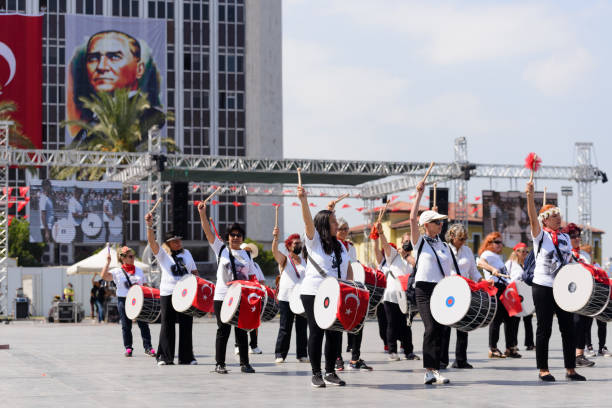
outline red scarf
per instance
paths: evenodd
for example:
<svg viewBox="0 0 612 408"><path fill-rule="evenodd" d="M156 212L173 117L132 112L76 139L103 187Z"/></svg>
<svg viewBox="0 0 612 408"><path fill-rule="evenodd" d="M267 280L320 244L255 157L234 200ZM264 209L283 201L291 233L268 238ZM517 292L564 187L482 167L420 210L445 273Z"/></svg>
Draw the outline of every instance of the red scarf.
<svg viewBox="0 0 612 408"><path fill-rule="evenodd" d="M556 246L558 246L558 231L545 227L543 227L543 230L551 234L553 243Z"/></svg>
<svg viewBox="0 0 612 408"><path fill-rule="evenodd" d="M346 241L339 239L339 240L345 247L348 252L349 249L349 243L350 242Z"/></svg>
<svg viewBox="0 0 612 408"><path fill-rule="evenodd" d="M577 260L578 260L582 259L580 257L580 249L578 248L572 248L572 252Z"/></svg>
<svg viewBox="0 0 612 408"><path fill-rule="evenodd" d="M133 275L134 275L135 271L135 265L122 264L124 265L121 266L128 274Z"/></svg>

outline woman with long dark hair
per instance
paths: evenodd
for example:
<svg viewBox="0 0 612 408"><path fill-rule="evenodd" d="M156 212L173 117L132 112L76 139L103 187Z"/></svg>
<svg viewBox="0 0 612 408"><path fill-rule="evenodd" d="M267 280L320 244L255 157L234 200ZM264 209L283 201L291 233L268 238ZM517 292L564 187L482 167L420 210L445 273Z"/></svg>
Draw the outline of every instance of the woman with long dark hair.
<svg viewBox="0 0 612 408"><path fill-rule="evenodd" d="M334 365L337 354L338 336L342 336L341 332L321 329L316 322L314 312L314 301L319 287L325 276L337 277L338 279L349 280L353 279L352 273L346 249L336 238L338 223L333 211L327 210L319 211L313 220L311 214L306 191L302 186L298 186L297 195L301 203L302 215L305 226L305 243L308 253L308 259L305 276L301 286L301 297L307 317L309 330L308 350L312 371L312 386L318 388L328 385L343 386L347 384L336 375ZM326 339L325 352L325 376L323 377L321 370L321 362L322 344L324 335Z"/></svg>

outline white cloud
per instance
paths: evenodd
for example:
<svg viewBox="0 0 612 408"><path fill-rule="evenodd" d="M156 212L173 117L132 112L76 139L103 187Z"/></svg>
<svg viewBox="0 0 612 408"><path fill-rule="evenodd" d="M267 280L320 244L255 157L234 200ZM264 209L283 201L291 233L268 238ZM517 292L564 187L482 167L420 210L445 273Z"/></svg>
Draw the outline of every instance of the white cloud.
<svg viewBox="0 0 612 408"><path fill-rule="evenodd" d="M551 57L534 61L528 64L524 72L524 79L531 83L541 91L552 94L563 94L582 79L588 71L593 67L594 63L593 59L589 53L583 49L577 49L567 53L555 55Z"/></svg>

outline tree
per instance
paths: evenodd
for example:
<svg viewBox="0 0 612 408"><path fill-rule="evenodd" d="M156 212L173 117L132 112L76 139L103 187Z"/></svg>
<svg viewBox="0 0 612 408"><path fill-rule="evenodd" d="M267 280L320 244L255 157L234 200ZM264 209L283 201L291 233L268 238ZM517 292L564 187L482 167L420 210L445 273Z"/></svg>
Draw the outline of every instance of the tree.
<svg viewBox="0 0 612 408"><path fill-rule="evenodd" d="M247 243L254 243L258 248L258 255L255 260L261 268L264 275L269 276L274 276L278 275L278 269L276 261L273 256L272 251L264 250L263 245L251 239L248 238L244 240Z"/></svg>
<svg viewBox="0 0 612 408"><path fill-rule="evenodd" d="M17 258L18 266L42 266L41 259L46 245L42 243L31 243L29 240L30 236L29 227L29 222L22 219L14 218L11 223L8 230L9 236L9 246L8 257Z"/></svg>

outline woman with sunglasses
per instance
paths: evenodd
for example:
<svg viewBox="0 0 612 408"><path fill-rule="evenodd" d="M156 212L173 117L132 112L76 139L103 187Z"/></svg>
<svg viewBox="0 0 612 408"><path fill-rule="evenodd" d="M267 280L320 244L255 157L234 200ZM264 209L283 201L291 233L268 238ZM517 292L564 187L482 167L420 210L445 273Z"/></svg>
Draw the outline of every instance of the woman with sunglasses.
<svg viewBox="0 0 612 408"><path fill-rule="evenodd" d="M523 267L528 253L527 244L520 242L514 246L513 251L505 265L508 272L511 278L511 281L522 280L524 272ZM532 321L533 315L523 316L523 320L525 332L525 340L524 344L527 350L534 350L534 345L533 328ZM513 335L513 344L516 351L518 348L518 331L520 323L520 317L518 320L514 320Z"/></svg>
<svg viewBox="0 0 612 408"><path fill-rule="evenodd" d="M272 252L281 272L278 286L279 288L278 294L280 317L280 322L275 351L275 363L282 363L286 360L290 347L292 327L295 320L296 342L296 357L299 362L308 362L307 351L307 322L305 317L299 315L295 315L291 310L289 305L290 295L295 285L301 283L305 276L306 264L305 259L301 256L303 247L299 234L292 234L285 240L284 245L288 255L283 254L278 247L279 228L275 227L273 231Z"/></svg>
<svg viewBox="0 0 612 408"><path fill-rule="evenodd" d="M415 290L417 306L425 328L423 340L423 364L425 371L424 383L429 385L434 383L445 384L451 382L439 373L442 341L444 333L444 327L434 319L430 309L430 300L436 284L445 277L450 275L455 268L453 264L453 254L446 244L439 237L443 222L448 217L431 210L424 211L419 217L419 204L424 192L425 186L424 180L416 184L417 196L413 204L410 215L410 228L411 242L417 253L415 280Z"/></svg>
<svg viewBox="0 0 612 408"><path fill-rule="evenodd" d="M316 294L325 276L346 280L353 280L347 249L336 238L338 223L333 211L327 210L319 211L313 220L310 210L306 191L302 186L298 186L297 195L301 203L302 215L305 227L305 245L308 252L308 260L304 279L301 286L301 298L306 314L309 328L308 351L313 375L311 381L312 386L316 388L322 388L327 385L346 386L345 382L336 375L334 365L337 355L338 338L342 333L337 331L321 329L316 322L314 312L314 303ZM325 367L326 373L324 377L321 372L321 364L322 344L324 335L326 339L325 352Z"/></svg>
<svg viewBox="0 0 612 408"><path fill-rule="evenodd" d="M550 373L548 365L548 354L549 342L552 331L553 317L556 313L562 338L564 361L566 372L566 378L571 381L586 381L585 377L578 374L575 370L576 365L573 320L572 314L561 309L556 302L553 295L553 284L554 278L559 268L571 261L571 245L569 236L561 232L561 216L559 208L549 204L542 207L538 213L535 206L534 195L534 185L531 181L526 184L527 205L534 251L536 255L532 290L537 319L536 340L536 357L540 380L548 382L555 381L555 377Z"/></svg>
<svg viewBox="0 0 612 408"><path fill-rule="evenodd" d="M117 288L116 292L118 301L117 306L118 311L122 328L123 341L125 350L124 356L128 357L132 357L133 350L132 321L126 316L125 309L126 296L130 286L135 285L143 285L147 282L143 271L134 265L134 251L130 248L125 246L120 249L118 256L118 260L121 265L120 267L114 268L109 271L109 266L111 262L111 258L110 254L107 256L106 263L101 272L101 278L107 281L114 281ZM155 358L155 350L152 348L150 331L148 323L137 320L143 342L145 354Z"/></svg>
<svg viewBox="0 0 612 408"><path fill-rule="evenodd" d="M225 243L218 238L211 228L206 211L206 202L203 201L198 205L198 209L203 230L209 243L217 258L218 265L217 276L214 298L214 310L217 320L217 329L215 347L215 353L216 365L215 372L221 374L227 374L226 363L226 349L232 326L221 321L221 310L224 298L229 288L228 282L235 280L248 280L249 275L254 274L256 269L249 253L241 248L245 236L245 232L241 225L236 223L232 224L225 233ZM245 330L235 327L235 337L239 350L241 373L254 373L255 371L249 363L248 344L248 336Z"/></svg>
<svg viewBox="0 0 612 408"><path fill-rule="evenodd" d="M479 254L478 267L484 270L486 279L493 283L498 290L496 296L498 305L495 316L489 327L489 350L488 354L489 358L519 358L523 357L514 349L514 341L513 328L516 323L512 320L519 318L510 317L506 309L502 304L500 300L500 296L510 282L510 278L502 257L503 243L500 233L496 231L487 235L481 245L478 252ZM504 324L504 328L506 348L506 352L502 354L497 347L500 329L502 323Z"/></svg>

